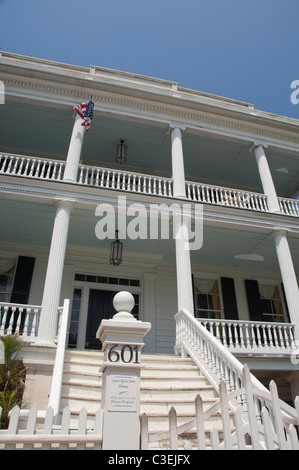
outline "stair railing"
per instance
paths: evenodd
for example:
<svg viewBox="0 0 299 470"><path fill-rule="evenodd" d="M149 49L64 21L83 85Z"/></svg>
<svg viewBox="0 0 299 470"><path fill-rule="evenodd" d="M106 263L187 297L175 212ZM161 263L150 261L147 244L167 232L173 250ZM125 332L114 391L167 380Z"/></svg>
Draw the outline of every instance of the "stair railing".
<svg viewBox="0 0 299 470"><path fill-rule="evenodd" d="M60 323L58 333L58 340L55 360L52 379L51 387L49 396L48 407L52 407L54 411L54 416L57 417L59 412L59 408L61 395L62 386L63 370L65 354L67 340L68 336L67 333L69 313L69 299L65 299L64 302L60 319Z"/></svg>
<svg viewBox="0 0 299 470"><path fill-rule="evenodd" d="M176 342L175 351L183 355L187 354L191 357L214 388L219 394L219 385L220 381L224 381L229 392L243 387L243 366L239 360L191 314L185 310L182 310L175 315L176 327ZM258 379L251 374L252 382L255 387L265 391L267 390Z"/></svg>
<svg viewBox="0 0 299 470"><path fill-rule="evenodd" d="M67 332L70 309L69 308L70 299L65 299L64 302L63 307L59 307L58 311L59 317L57 346L54 365L51 386L48 403L48 408L53 409L53 417L58 419L62 384L63 372L66 344L68 336L67 337ZM20 409L20 418L27 418L29 415L30 409ZM38 410L37 415L37 419L45 419L46 414L46 410Z"/></svg>

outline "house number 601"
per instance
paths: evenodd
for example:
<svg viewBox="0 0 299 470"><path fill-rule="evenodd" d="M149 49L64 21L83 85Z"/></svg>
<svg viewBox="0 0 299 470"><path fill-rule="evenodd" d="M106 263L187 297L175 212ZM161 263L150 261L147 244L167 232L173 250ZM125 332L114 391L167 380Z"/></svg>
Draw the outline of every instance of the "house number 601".
<svg viewBox="0 0 299 470"><path fill-rule="evenodd" d="M123 345L120 350L116 349L120 345L116 344L109 349L108 354L108 360L113 363L117 363L117 362L121 361L124 363L139 363L139 357L138 350L139 352L138 346L133 347L129 345Z"/></svg>

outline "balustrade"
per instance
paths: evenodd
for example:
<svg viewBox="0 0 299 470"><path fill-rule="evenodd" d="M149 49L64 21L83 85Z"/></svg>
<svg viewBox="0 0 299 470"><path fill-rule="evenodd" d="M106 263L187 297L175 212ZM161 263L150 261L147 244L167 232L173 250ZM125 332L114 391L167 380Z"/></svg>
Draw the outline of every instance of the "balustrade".
<svg viewBox="0 0 299 470"><path fill-rule="evenodd" d="M278 198L280 207L280 211L281 210L283 214L293 216L299 216L299 200L290 199L282 198Z"/></svg>
<svg viewBox="0 0 299 470"><path fill-rule="evenodd" d="M206 319L198 319L199 322L225 346L233 352L236 351L243 353L247 352L266 353L289 353L295 348L294 329L294 324L273 322L257 322L245 321Z"/></svg>
<svg viewBox="0 0 299 470"><path fill-rule="evenodd" d="M98 188L115 190L173 198L173 179L133 172L123 171L81 164L78 169L77 184ZM200 203L218 205L254 211L269 212L267 196L264 194L212 185L193 182L186 182L186 196L187 200ZM63 181L63 178L66 162L53 159L48 159L28 156L10 155L0 155L0 174L53 181ZM299 201L285 198L278 198L281 213L288 216L299 217Z"/></svg>
<svg viewBox="0 0 299 470"><path fill-rule="evenodd" d="M12 334L17 334L23 337L23 339L28 338L32 340L37 337L40 312L42 307L38 306L0 302L0 336Z"/></svg>
<svg viewBox="0 0 299 470"><path fill-rule="evenodd" d="M79 165L78 183L80 184L107 189L111 189L121 191L128 191L151 195L171 197L173 196L173 183L171 179L130 172L121 171L84 165Z"/></svg>
<svg viewBox="0 0 299 470"><path fill-rule="evenodd" d="M51 160L36 158L28 156L10 155L0 155L0 174L32 178L36 178L46 180L62 180L65 163L64 161Z"/></svg>
<svg viewBox="0 0 299 470"><path fill-rule="evenodd" d="M252 192L249 192L222 187L198 183L186 182L186 194L188 199L196 202L212 204L218 204L232 207L252 210L259 211L268 212L267 198L266 195Z"/></svg>
<svg viewBox="0 0 299 470"><path fill-rule="evenodd" d="M0 302L0 336L4 336L12 334L17 334L25 341L34 342L38 340L38 334L41 306L14 303ZM59 306L57 314L57 336L60 331L62 314L63 308Z"/></svg>

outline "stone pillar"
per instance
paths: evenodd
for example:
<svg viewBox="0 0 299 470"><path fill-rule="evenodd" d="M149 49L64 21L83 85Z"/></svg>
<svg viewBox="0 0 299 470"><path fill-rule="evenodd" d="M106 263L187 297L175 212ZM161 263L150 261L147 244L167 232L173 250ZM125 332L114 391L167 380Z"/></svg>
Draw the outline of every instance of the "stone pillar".
<svg viewBox="0 0 299 470"><path fill-rule="evenodd" d="M66 249L70 214L74 207L74 202L67 200L59 200L55 202L57 208L55 218L49 255L43 295L41 312L38 333L38 343L52 345L55 338L57 326L57 312L59 305L61 286L63 273L65 254Z"/></svg>
<svg viewBox="0 0 299 470"><path fill-rule="evenodd" d="M280 212L279 202L277 196L276 191L264 149L268 147L264 144L258 143L259 142L254 142L251 147L251 151L253 151L255 155L258 167L258 169L263 188L264 194L267 195L269 211L272 212Z"/></svg>
<svg viewBox="0 0 299 470"><path fill-rule="evenodd" d="M66 163L63 180L67 182L76 182L77 178L78 168L80 160L82 147L83 143L84 135L86 128L85 126L82 126L82 119L77 113L76 115L67 156Z"/></svg>
<svg viewBox="0 0 299 470"><path fill-rule="evenodd" d="M113 304L117 312L111 320L102 320L96 335L101 342L104 353L104 360L101 369L103 373L102 384L102 397L101 404L103 411L103 450L138 450L140 446L140 376L141 366L140 352L144 345L143 340L151 327L151 323L137 321L130 312L134 306L134 299L131 293L121 291L114 297Z"/></svg>
<svg viewBox="0 0 299 470"><path fill-rule="evenodd" d="M278 231L274 232L275 245L280 269L287 303L291 322L295 324L295 336L296 340L299 340L299 293L297 280L296 275L294 268L291 254L287 238L287 233L283 229Z"/></svg>

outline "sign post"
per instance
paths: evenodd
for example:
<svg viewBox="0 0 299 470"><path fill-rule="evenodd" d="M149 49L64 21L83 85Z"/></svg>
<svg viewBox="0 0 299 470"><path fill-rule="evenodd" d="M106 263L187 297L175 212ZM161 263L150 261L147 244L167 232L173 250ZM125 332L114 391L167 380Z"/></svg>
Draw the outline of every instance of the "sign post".
<svg viewBox="0 0 299 470"><path fill-rule="evenodd" d="M104 352L104 360L101 369L103 373L102 386L103 432L103 450L118 450L139 449L140 435L140 392L141 350L144 345L143 339L151 328L151 323L138 321L130 313L134 306L134 298L130 293L122 291L114 297L113 304L118 313L111 320L102 320L96 336L102 343L102 348Z"/></svg>

